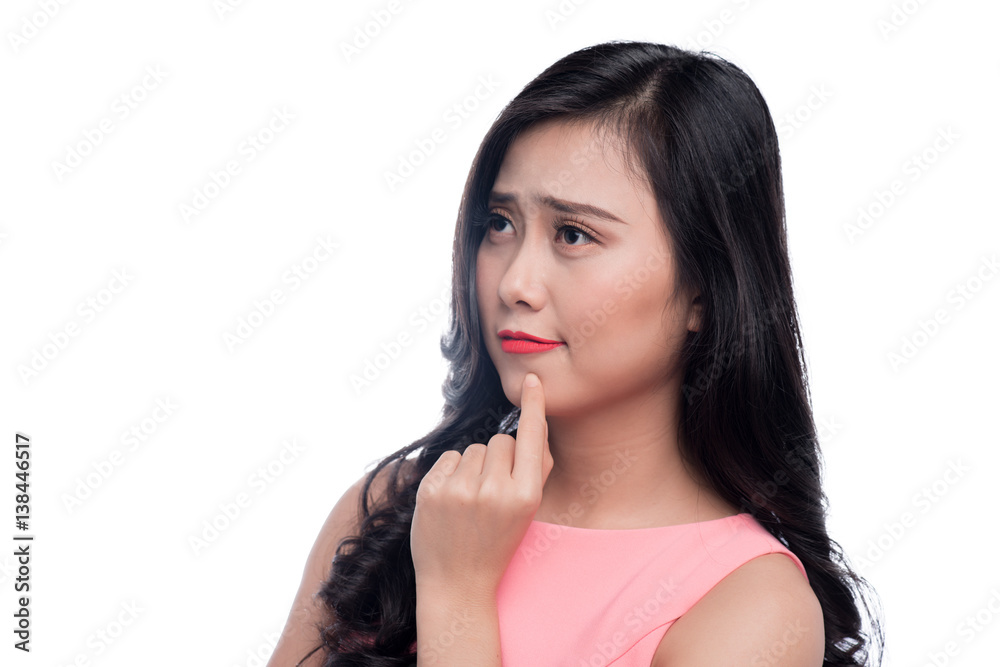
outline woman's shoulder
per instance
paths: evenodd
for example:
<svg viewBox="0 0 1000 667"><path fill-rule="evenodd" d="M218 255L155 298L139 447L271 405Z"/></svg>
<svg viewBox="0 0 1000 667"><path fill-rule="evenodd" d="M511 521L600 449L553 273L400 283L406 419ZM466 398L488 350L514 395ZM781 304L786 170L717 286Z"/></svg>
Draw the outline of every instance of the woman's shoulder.
<svg viewBox="0 0 1000 667"><path fill-rule="evenodd" d="M315 592L328 577L333 559L340 544L344 539L358 534L361 524L361 511L360 498L368 478L373 472L369 471L363 474L342 494L328 514L317 535L306 562L303 573L302 588ZM413 467L410 461L403 459L388 464L378 471L373 480L368 493L369 509L383 502L395 468L399 470L399 480L403 480L404 476L412 473Z"/></svg>
<svg viewBox="0 0 1000 667"><path fill-rule="evenodd" d="M336 533L341 533L345 536L356 534L360 528L361 516L360 499L368 479L372 474L371 470L361 475L344 493L331 510L328 520L331 530ZM411 459L396 459L381 468L372 480L368 493L368 508L372 510L384 503L388 495L389 486L394 480L399 487L412 481L415 470L415 461Z"/></svg>
<svg viewBox="0 0 1000 667"><path fill-rule="evenodd" d="M278 665L293 664L316 647L317 637L313 627L331 613L316 596L330 573L332 561L340 544L344 538L357 534L360 528L360 498L368 478L373 471L367 471L345 491L330 511L316 538L305 564L301 581L284 629L268 665ZM412 462L405 459L389 463L376 473L369 491L369 508L385 500L389 484L396 469L400 472L399 481L407 480L414 470ZM319 665L320 655L315 652L304 665Z"/></svg>
<svg viewBox="0 0 1000 667"><path fill-rule="evenodd" d="M822 665L825 648L824 624L822 608L815 593L794 560L779 551L754 557L727 575L671 626L662 639L652 661L652 667L671 664L700 665L739 663L753 664L754 658L766 663L766 658L781 653L790 665Z"/></svg>
<svg viewBox="0 0 1000 667"><path fill-rule="evenodd" d="M372 470L361 475L342 495L330 511L320 531L309 559L308 569L312 570L313 578L325 579L337 547L344 538L355 535L359 532L361 523L361 511L360 498ZM382 467L375 476L368 491L368 508L372 509L385 501L390 482L396 474L399 485L410 481L415 471L414 461L409 459L398 459Z"/></svg>

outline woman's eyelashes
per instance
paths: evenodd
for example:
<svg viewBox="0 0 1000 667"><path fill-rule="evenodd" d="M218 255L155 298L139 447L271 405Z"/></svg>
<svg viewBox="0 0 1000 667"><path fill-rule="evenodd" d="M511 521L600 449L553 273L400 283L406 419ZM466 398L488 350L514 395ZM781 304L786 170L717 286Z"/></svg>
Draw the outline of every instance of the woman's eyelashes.
<svg viewBox="0 0 1000 667"><path fill-rule="evenodd" d="M571 247L582 247L586 245L599 244L593 231L589 229L580 221L571 219L574 224L567 224L566 219L554 219L551 224L558 237L566 229L571 236L566 244ZM498 229L496 225L502 223L513 225L513 221L506 216L496 211L491 211L488 215L487 229L491 235L499 235L502 228ZM585 239L586 243L573 243L579 239Z"/></svg>

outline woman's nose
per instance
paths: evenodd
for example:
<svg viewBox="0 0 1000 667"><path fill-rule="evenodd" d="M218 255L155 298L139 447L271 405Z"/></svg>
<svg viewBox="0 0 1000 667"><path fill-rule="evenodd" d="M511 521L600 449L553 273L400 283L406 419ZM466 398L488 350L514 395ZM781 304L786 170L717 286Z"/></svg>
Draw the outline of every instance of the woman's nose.
<svg viewBox="0 0 1000 667"><path fill-rule="evenodd" d="M520 302L526 304L536 311L544 305L546 296L545 281L548 263L551 259L544 234L527 232L522 238L513 253L499 284L499 297L510 309Z"/></svg>

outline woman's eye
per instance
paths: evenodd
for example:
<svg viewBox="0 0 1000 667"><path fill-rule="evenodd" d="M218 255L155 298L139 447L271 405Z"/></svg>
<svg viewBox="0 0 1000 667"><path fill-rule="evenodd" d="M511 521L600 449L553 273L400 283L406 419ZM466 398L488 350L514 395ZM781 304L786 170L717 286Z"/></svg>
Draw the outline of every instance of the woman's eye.
<svg viewBox="0 0 1000 667"><path fill-rule="evenodd" d="M557 234L557 239L561 234L565 239L567 245L577 247L597 243L593 235L584 229L575 225L561 223L560 221L556 221L553 226ZM505 216L497 213L491 213L488 219L488 229L493 232L502 233L505 225L513 225L512 221ZM577 242L583 240L583 242Z"/></svg>
<svg viewBox="0 0 1000 667"><path fill-rule="evenodd" d="M511 224L511 221L505 217L501 215L493 213L489 215L488 229L492 231L499 231L494 225L498 223L502 223Z"/></svg>
<svg viewBox="0 0 1000 667"><path fill-rule="evenodd" d="M592 236L578 227L571 225L562 225L558 231L569 230L566 232L572 236L567 237L567 244L572 246L579 245L586 245L595 241ZM573 243L571 239L578 239L582 238L587 240L587 242L581 244Z"/></svg>

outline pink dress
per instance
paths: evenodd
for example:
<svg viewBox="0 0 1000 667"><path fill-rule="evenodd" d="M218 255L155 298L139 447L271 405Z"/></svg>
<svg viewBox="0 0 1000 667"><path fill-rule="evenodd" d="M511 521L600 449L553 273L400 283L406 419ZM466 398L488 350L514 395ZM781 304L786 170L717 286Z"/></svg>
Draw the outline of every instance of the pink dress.
<svg viewBox="0 0 1000 667"><path fill-rule="evenodd" d="M730 572L757 556L773 553L786 553L809 580L799 559L747 513L741 513L724 518L688 524L648 528L609 530L572 527L533 520L499 583L497 598L503 667L649 667L659 643L670 626Z"/></svg>

